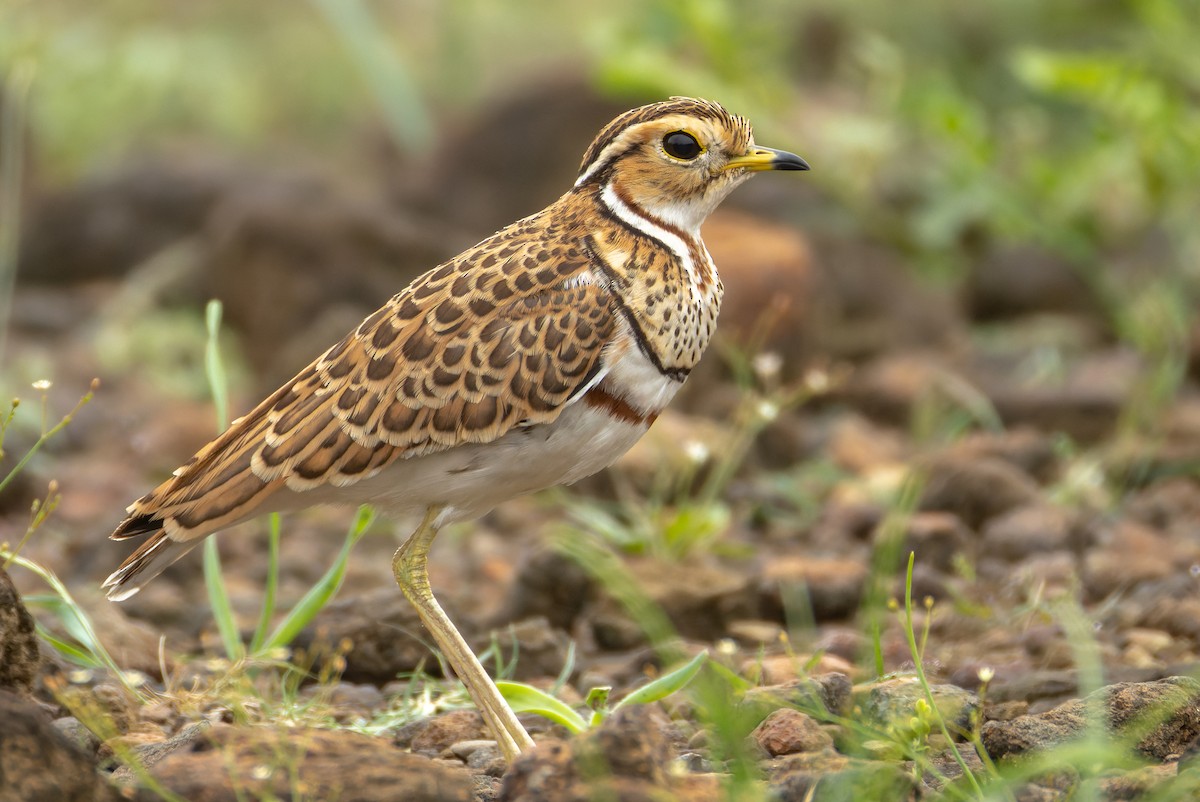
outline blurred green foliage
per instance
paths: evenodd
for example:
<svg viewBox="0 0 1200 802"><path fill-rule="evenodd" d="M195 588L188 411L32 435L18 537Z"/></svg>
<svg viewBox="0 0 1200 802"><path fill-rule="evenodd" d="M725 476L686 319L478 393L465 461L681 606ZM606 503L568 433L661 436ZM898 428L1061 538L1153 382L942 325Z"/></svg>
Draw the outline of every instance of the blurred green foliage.
<svg viewBox="0 0 1200 802"><path fill-rule="evenodd" d="M955 279L987 250L1010 245L1032 246L1069 260L1109 311L1113 330L1153 360L1176 362L1200 291L1200 229L1192 223L1200 203L1200 2L1153 0L970 3L942 0L836 2L832 0L663 0L497 6L478 0L406 3L362 0L161 2L113 0L100 6L75 0L10 0L0 8L0 72L31 64L34 76L29 103L40 167L50 175L71 176L132 148L173 136L214 139L239 148L268 150L289 142L328 151L371 115L383 118L402 145L417 148L428 141L428 110L479 105L498 95L573 70L589 75L603 92L635 100L684 92L715 97L754 118L764 140L802 151L816 167L811 177L833 200L827 212L843 226L899 248L917 269Z"/></svg>

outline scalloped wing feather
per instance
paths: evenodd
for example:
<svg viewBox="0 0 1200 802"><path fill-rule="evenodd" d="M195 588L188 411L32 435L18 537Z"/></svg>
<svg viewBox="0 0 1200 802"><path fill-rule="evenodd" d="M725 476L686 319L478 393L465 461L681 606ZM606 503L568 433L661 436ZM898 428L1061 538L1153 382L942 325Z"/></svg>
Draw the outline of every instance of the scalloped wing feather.
<svg viewBox="0 0 1200 802"><path fill-rule="evenodd" d="M135 577L141 585L207 535L273 507L268 499L282 489L301 492L325 485L345 487L378 473L395 460L433 453L465 444L491 442L518 426L551 422L596 375L618 326L615 302L605 287L591 282L588 256L572 243L549 244L545 235L529 230L539 222L537 217L519 222L417 280L176 471L173 477L133 504L112 538L152 535L105 583L114 598L130 595L126 587Z"/></svg>

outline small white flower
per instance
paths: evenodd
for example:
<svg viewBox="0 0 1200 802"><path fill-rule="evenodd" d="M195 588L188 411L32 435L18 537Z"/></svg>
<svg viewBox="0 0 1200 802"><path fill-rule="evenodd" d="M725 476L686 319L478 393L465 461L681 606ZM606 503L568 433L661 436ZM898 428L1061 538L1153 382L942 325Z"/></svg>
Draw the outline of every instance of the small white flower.
<svg viewBox="0 0 1200 802"><path fill-rule="evenodd" d="M47 379L40 379L33 382L31 387L40 392L47 392L52 386L52 382Z"/></svg>
<svg viewBox="0 0 1200 802"><path fill-rule="evenodd" d="M765 383L776 378L780 374L783 363L783 359L781 355L775 352L763 352L756 355L752 361L752 367L759 379Z"/></svg>
<svg viewBox="0 0 1200 802"><path fill-rule="evenodd" d="M818 394L826 391L829 387L830 382L828 373L823 370L814 368L806 372L804 379L805 387L812 393Z"/></svg>
<svg viewBox="0 0 1200 802"><path fill-rule="evenodd" d="M698 465L707 461L710 455L710 450L706 444L697 440L689 440L684 445L684 453L688 460L693 463Z"/></svg>
<svg viewBox="0 0 1200 802"><path fill-rule="evenodd" d="M995 675L995 671L992 667L984 666L978 670L977 675L981 683L986 684L991 682Z"/></svg>
<svg viewBox="0 0 1200 802"><path fill-rule="evenodd" d="M778 405L768 400L763 399L759 402L756 408L756 413L761 421L766 422L771 422L775 420L779 413L779 409Z"/></svg>

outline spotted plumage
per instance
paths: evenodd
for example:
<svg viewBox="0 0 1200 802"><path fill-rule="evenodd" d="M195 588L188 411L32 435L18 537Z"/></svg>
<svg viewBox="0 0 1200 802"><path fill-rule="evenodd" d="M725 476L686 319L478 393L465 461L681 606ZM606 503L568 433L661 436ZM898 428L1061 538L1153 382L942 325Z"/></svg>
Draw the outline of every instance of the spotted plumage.
<svg viewBox="0 0 1200 802"><path fill-rule="evenodd" d="M755 146L749 122L706 100L674 98L628 111L605 126L586 152L576 184L545 210L520 220L420 277L135 504L111 537L150 536L104 584L113 599L126 598L209 534L266 511L296 508L322 502L375 503L395 512L436 511L413 539L451 520L473 517L509 497L580 478L605 467L637 441L699 361L715 329L723 287L698 231L703 220L735 186L756 170L808 168L793 154Z"/></svg>

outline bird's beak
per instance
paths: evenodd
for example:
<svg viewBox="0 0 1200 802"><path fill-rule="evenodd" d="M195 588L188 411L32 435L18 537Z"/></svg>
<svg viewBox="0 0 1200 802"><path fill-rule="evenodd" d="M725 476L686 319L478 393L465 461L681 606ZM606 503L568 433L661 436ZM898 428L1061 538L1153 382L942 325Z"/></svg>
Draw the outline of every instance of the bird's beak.
<svg viewBox="0 0 1200 802"><path fill-rule="evenodd" d="M749 171L783 170L792 171L802 171L809 170L810 166L804 159L790 152L760 146L756 146L748 154L730 159L723 169L743 168Z"/></svg>

